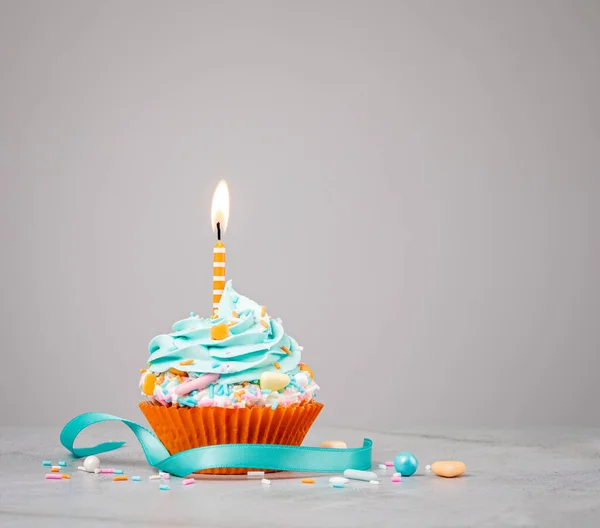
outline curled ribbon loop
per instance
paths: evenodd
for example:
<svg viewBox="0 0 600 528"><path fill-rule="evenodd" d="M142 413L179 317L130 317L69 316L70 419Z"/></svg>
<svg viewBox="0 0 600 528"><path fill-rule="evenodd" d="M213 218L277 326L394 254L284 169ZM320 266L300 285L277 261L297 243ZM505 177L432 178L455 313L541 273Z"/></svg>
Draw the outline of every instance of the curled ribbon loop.
<svg viewBox="0 0 600 528"><path fill-rule="evenodd" d="M106 452L120 448L126 442L109 442L86 448L74 448L74 442L79 433L89 426L106 421L120 421L130 428L140 443L148 463L152 466L176 476L183 477L196 471L214 468L260 468L285 471L337 473L349 468L363 470L370 469L372 462L372 440L365 438L362 447L341 449L267 444L226 444L202 447L183 451L171 456L159 439L152 432L135 422L108 414L92 412L79 415L66 424L61 433L60 438L61 444L76 457L84 457Z"/></svg>

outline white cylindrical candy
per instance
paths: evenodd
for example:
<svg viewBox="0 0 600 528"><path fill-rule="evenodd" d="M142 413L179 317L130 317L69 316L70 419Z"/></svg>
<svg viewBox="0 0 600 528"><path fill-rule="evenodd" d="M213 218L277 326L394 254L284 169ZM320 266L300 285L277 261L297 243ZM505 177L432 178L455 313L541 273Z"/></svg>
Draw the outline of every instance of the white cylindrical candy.
<svg viewBox="0 0 600 528"><path fill-rule="evenodd" d="M331 477L329 480L330 483L346 484L350 481L346 478L342 477Z"/></svg>
<svg viewBox="0 0 600 528"><path fill-rule="evenodd" d="M344 477L350 479L366 481L377 480L378 478L377 474L373 472L357 470L353 469L348 469L343 472Z"/></svg>

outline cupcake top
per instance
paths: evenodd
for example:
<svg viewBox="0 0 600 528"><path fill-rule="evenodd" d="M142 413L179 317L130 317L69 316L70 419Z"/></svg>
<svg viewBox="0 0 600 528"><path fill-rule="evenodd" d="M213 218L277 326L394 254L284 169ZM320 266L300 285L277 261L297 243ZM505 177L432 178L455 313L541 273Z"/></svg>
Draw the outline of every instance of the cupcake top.
<svg viewBox="0 0 600 528"><path fill-rule="evenodd" d="M240 407L289 405L313 399L318 389L312 378L312 371L300 361L302 349L293 338L285 333L280 319L271 319L265 307L235 292L230 280L226 285L216 313L212 318L201 318L193 314L173 324L173 333L156 336L149 344L148 368L142 374L140 385L143 394L163 405Z"/></svg>

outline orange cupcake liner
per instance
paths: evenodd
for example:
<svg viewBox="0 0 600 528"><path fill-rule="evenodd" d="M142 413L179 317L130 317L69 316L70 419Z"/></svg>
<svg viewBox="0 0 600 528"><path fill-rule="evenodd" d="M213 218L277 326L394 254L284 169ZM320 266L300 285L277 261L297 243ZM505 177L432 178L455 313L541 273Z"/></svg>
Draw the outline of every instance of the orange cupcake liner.
<svg viewBox="0 0 600 528"><path fill-rule="evenodd" d="M215 407L166 407L157 403L146 401L140 403L139 406L156 435L171 455L190 449L212 445L245 443L250 444L260 444L301 445L308 431L323 408L323 404L318 402L303 403L275 409L257 407L234 409ZM259 468L214 468L200 471L196 473L219 475L238 475L245 474L249 471L271 471Z"/></svg>

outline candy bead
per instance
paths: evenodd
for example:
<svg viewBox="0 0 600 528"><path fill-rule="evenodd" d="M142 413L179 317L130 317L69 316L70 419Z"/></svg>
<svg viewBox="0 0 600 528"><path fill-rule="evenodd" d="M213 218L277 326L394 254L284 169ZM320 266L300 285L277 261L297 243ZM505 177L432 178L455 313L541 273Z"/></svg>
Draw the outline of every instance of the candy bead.
<svg viewBox="0 0 600 528"><path fill-rule="evenodd" d="M394 462L394 466L397 472L398 472L403 476L409 476L413 475L416 471L418 466L418 461L416 457L412 454L408 452L401 452L395 457Z"/></svg>
<svg viewBox="0 0 600 528"><path fill-rule="evenodd" d="M378 478L377 474L373 472L350 469L348 469L343 472L344 477L350 479L368 481L373 480L377 480Z"/></svg>
<svg viewBox="0 0 600 528"><path fill-rule="evenodd" d="M212 340L223 340L227 338L230 334L228 325L224 323L220 323L222 324L213 325L210 330L210 336Z"/></svg>
<svg viewBox="0 0 600 528"><path fill-rule="evenodd" d="M328 440L330 441L325 441L320 443L320 447L323 448L330 448L345 449L347 448L347 444L345 442L336 440Z"/></svg>
<svg viewBox="0 0 600 528"><path fill-rule="evenodd" d="M83 466L87 472L94 472L94 470L99 468L100 464L100 461L98 457L94 456L89 456L83 461Z"/></svg>
<svg viewBox="0 0 600 528"><path fill-rule="evenodd" d="M290 380L289 376L286 374L278 372L264 372L260 378L260 388L269 390L276 391L280 390L284 388L289 384Z"/></svg>
<svg viewBox="0 0 600 528"><path fill-rule="evenodd" d="M431 471L437 475L442 477L451 478L460 476L465 473L466 469L466 465L462 462L458 461L439 461L434 463L431 467Z"/></svg>

